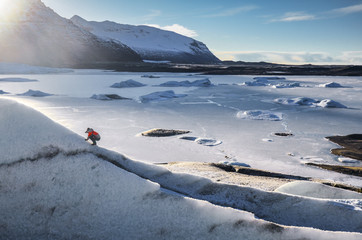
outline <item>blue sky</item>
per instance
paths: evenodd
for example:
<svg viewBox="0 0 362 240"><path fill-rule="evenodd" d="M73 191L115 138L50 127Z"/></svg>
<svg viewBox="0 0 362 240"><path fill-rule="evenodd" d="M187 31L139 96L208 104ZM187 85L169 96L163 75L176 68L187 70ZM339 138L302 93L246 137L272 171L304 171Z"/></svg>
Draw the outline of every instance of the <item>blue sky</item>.
<svg viewBox="0 0 362 240"><path fill-rule="evenodd" d="M362 0L256 0L252 1L236 0L178 0L174 1L166 0L75 0L42 0L45 4L64 17L69 18L76 14L88 20L100 21L109 20L120 23L137 25L150 24L187 35L205 43L214 54L224 60L261 61L302 64L306 63L319 64L362 64Z"/></svg>

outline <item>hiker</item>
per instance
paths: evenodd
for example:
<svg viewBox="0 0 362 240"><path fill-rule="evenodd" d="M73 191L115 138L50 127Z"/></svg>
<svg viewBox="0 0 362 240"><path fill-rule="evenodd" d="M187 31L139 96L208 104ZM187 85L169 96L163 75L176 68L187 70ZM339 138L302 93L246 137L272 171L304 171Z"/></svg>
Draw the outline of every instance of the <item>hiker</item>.
<svg viewBox="0 0 362 240"><path fill-rule="evenodd" d="M86 132L84 133L88 133L88 137L84 140L87 141L90 139L93 142L92 145L97 145L96 141L99 141L100 139L100 135L91 128L87 128Z"/></svg>

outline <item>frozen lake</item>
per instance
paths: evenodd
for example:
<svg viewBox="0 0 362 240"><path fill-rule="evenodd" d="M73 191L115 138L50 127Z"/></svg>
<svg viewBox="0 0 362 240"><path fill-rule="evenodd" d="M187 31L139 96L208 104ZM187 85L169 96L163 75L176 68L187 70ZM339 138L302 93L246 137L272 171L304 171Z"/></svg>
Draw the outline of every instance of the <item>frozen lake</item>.
<svg viewBox="0 0 362 240"><path fill-rule="evenodd" d="M236 161L247 164L255 168L310 177L328 179L361 187L362 183L360 178L331 172L304 165L308 162L339 165L338 157L331 154L329 149L338 147L324 138L328 136L361 133L362 111L362 77L343 77L287 76L283 79L252 79L257 76L213 76L167 73L151 73L158 78L142 77L145 73L118 73L93 70L76 70L75 72L54 74L0 75L0 90L10 93L1 95L2 97L15 99L38 110L57 122L84 137L87 127L92 127L102 135L99 146L119 152L135 160L157 163L180 161L205 162ZM179 129L192 131L187 136L218 141L216 146L205 146L192 141L183 140L178 137L158 138L139 137L139 133L153 128ZM192 81L209 78L213 86L206 87L161 87L157 85L170 81ZM172 90L177 94L185 94L188 96L140 103L140 97L151 93ZM102 101L89 98L95 94L116 94L133 100ZM131 79L147 85L137 88L109 88L113 84ZM326 99L338 102L348 108L324 108L317 104ZM46 97L17 96L30 90L37 90L55 95ZM295 104L295 98L312 99L317 102L306 105ZM319 85L331 82L339 83L343 88L330 88ZM291 132L294 136L289 137L274 136L275 132ZM38 81L12 81L8 78L29 79ZM342 164L350 166L362 166L361 162ZM282 99L291 104L282 104L275 99Z"/></svg>

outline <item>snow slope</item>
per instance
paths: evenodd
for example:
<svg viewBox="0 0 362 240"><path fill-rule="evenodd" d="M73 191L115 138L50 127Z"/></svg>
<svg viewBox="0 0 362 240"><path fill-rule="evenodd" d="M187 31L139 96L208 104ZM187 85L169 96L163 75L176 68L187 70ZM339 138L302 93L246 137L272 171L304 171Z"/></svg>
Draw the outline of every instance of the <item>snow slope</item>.
<svg viewBox="0 0 362 240"><path fill-rule="evenodd" d="M188 37L169 31L167 31L148 26L136 26L121 24L109 21L100 22L88 21L78 16L74 16L70 19L74 24L86 30L107 41L116 41L125 44L139 54L145 60L170 61L184 63L217 63L219 61L209 50L205 44Z"/></svg>
<svg viewBox="0 0 362 240"><path fill-rule="evenodd" d="M195 187L190 187L195 183L204 185L204 196L211 194L215 189L206 186L217 186L207 180L186 175L172 174L166 170L156 166L130 160L119 154L91 146L80 137L58 125L39 113L20 104L0 99L0 129L2 133L0 154L6 158L1 158L0 167L0 226L1 239L173 239L345 239L360 239L362 234L323 231L306 228L285 227L256 219L250 213L212 205L206 202L192 199L166 192L157 184L141 178L129 171L133 171L137 174L149 175L162 181L166 187L180 188L174 180L186 181L183 186L198 191ZM341 204L331 204L327 201L314 202L315 211L326 206L325 213L329 213L332 222L339 223L345 227L342 220L350 221L350 228L354 225L353 221L355 214L361 214L361 211L356 211ZM333 211L340 208L350 215L344 219L343 215L336 215ZM301 198L295 203L303 206L304 202ZM220 185L220 190L228 186ZM284 207L284 211L293 210ZM289 197L285 195L281 200Z"/></svg>

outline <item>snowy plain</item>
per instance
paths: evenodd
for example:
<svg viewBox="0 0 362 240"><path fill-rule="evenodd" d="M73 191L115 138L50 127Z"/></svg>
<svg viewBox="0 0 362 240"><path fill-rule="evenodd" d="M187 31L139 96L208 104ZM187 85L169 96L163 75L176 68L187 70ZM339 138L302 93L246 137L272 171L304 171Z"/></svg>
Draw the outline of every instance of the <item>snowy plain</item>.
<svg viewBox="0 0 362 240"><path fill-rule="evenodd" d="M173 191L224 206L239 205L238 209L248 209L258 215L264 215L267 220L281 224L318 228L326 230L362 232L356 223L361 218L360 201L351 199L352 204L344 204L328 200L294 196L295 192L288 190L286 195L279 193L270 193L247 188L241 189L246 195L242 195L235 186L219 186L204 179L168 173L150 163L158 163L180 161L219 162L228 159L256 168L284 173L330 180L361 187L361 178L331 172L304 165L305 162L340 164L337 157L330 154L330 149L337 146L325 140L326 136L359 133L362 116L362 77L311 77L289 76L284 79L267 80L276 83L298 82L303 87L275 88L271 85L259 86L245 86L244 82L253 81L253 76L201 76L196 74L152 73L160 78L145 78L143 73L119 73L96 70L75 70L70 72L39 74L2 74L0 79L12 78L35 79L31 82L12 82L0 81L0 89L9 94L1 94L0 98L15 100L37 110L68 129L47 121L37 113L6 101L1 108L2 132L8 132L10 140L1 139L2 168L20 159L36 155L50 145L67 152L85 150L82 156L64 157L62 152L49 162L40 163L36 166L29 162L19 167L21 171L0 169L4 172L0 190L11 194L16 198L23 198L24 192L20 189L30 189L32 199L28 210L24 212L19 207L19 216L25 215L24 226L31 227L29 216L38 215L37 221L49 222L46 218L57 213L59 218L71 219L71 214L87 213L91 212L100 217L92 221L81 220L98 227L105 223L96 223L110 214L109 222L111 231L109 239L121 228L114 226L110 219L117 220L116 214L112 215L118 199L122 203L130 204L123 194L129 186L125 182L135 182L134 200L151 190L152 204L171 206L177 197L162 193L156 183ZM95 182L87 183L85 193L69 199L68 205L76 203L82 207L60 213L54 206L39 207L36 202L56 200L58 190L74 192L80 185L68 190L69 177L79 183L83 180L73 168L82 168L87 179L93 166L99 166L103 169L97 171ZM119 180L116 170L101 161L79 135L85 137L84 131L88 126L96 129L102 136L100 147L113 151L112 156L119 152L125 156L119 162L129 171L154 182L150 183L122 172ZM153 128L164 128L190 130L189 138L213 140L219 144L207 146L175 137L163 138L146 138L138 134ZM348 108L329 108L278 104L275 99L297 97L316 99L333 99ZM232 221L234 214L253 219L252 215L247 215L243 212L223 208L214 217L223 222L222 234L212 236L218 238L237 225ZM171 81L194 81L208 77L214 86L202 87L162 87L157 85ZM287 232L296 231L304 237L323 239L340 239L340 233L321 232L309 229L290 228ZM6 212L15 227L18 219L10 214L8 209L16 209L27 201L9 204L9 195L1 194L2 212ZM141 102L142 96L172 90L178 97ZM111 207L105 207L107 200L95 206L90 199L98 199L104 192L93 191L97 184L103 185L102 190L111 195ZM109 88L113 84L130 79L143 83L147 86L134 88ZM216 207L203 202L182 198L180 210L195 203L200 211ZM134 100L122 100L102 101L89 98L95 94L114 94ZM247 111L259 111L263 113L275 113L282 118L276 121L263 114L258 118L237 115ZM19 96L31 89L54 95L42 97ZM322 88L318 85L336 81L347 88ZM308 222L297 218L308 205L315 215L306 213ZM59 189L51 189L54 185L45 183L56 176L60 178ZM167 230L160 228L165 238L185 236L185 231L180 236L167 235L172 227L168 226ZM266 234L269 238L293 239L292 235L283 235ZM274 132L292 132L294 137L275 137ZM265 203L265 208L259 208L265 199L275 199L274 208ZM216 224L207 235L204 231L194 233L206 238L220 225ZM59 226L59 222L53 222L52 231L59 231L67 225ZM268 239L254 231L249 239ZM15 193L10 190L12 184L23 184ZM360 235L347 234L344 239L359 239ZM331 220L324 225L320 218L324 214ZM144 215L160 220L164 215L152 216L152 211ZM195 224L197 217L189 215L176 221L192 218ZM208 213L199 217L202 223L209 218ZM218 193L205 193L205 185ZM246 203L250 196L255 196L254 204ZM350 162L348 166L361 166L361 162ZM113 189L113 184L119 184L122 191ZM48 191L46 197L39 193L44 188ZM290 206L287 211L280 211L286 204ZM340 221L341 214L346 214L346 220ZM40 228L39 232L52 232ZM144 237L153 233L140 233ZM37 173L30 177L30 170ZM304 186L308 189L319 188ZM87 203L92 205L86 210ZM184 225L184 230L190 225ZM38 134L31 134L33 130Z"/></svg>

